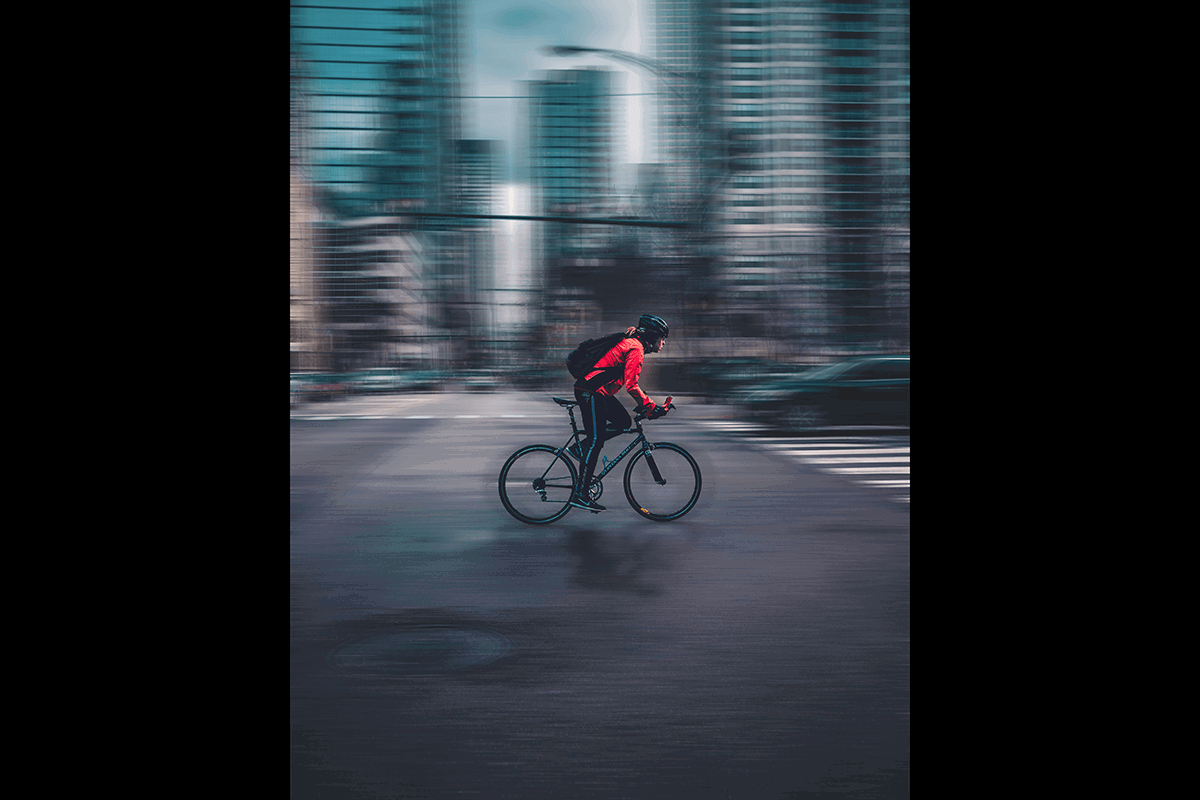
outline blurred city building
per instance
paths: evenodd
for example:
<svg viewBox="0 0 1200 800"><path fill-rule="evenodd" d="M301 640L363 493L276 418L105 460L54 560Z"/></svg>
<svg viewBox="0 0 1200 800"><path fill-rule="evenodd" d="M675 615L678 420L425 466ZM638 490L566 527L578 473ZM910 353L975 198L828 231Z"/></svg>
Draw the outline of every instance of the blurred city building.
<svg viewBox="0 0 1200 800"><path fill-rule="evenodd" d="M615 165L614 134L614 73L606 69L550 70L527 84L528 110L528 171L539 215L585 219L605 218L613 211ZM553 340L562 347L581 330L595 326L604 315L597 294L609 283L614 265L612 226L550 222L541 224L536 257L542 266L545 321L554 329Z"/></svg>
<svg viewBox="0 0 1200 800"><path fill-rule="evenodd" d="M909 3L896 0L820 4L785 0L654 0L653 57L585 47L549 47L558 56L589 52L610 56L623 67L550 70L525 85L521 140L511 144L462 137L463 0L310 0L292 6L291 333L292 370L341 372L395 363L454 371L521 367L551 375L578 340L624 326L645 310L660 313L672 323L672 342L655 364L747 357L812 363L861 354L909 351ZM623 124L616 112L625 67L653 75L656 163L626 165L615 162ZM529 183L502 184L511 156L513 172Z"/></svg>
<svg viewBox="0 0 1200 800"><path fill-rule="evenodd" d="M321 331L324 327L320 316L323 305L317 291L314 266L314 230L318 216L313 197L312 172L309 160L306 78L300 64L293 61L291 73L290 102L291 151L290 158L290 219L291 241L290 266L291 278L290 319L291 371L323 371L328 369L328 351L320 346Z"/></svg>
<svg viewBox="0 0 1200 800"><path fill-rule="evenodd" d="M668 91L659 91L658 146L668 167L672 206L690 206L709 236L703 242L711 261L713 293L686 315L707 335L716 334L779 357L825 359L835 355L908 349L909 226L908 215L909 137L908 2L808 3L791 0L656 0L655 56Z"/></svg>
<svg viewBox="0 0 1200 800"><path fill-rule="evenodd" d="M428 335L444 328L455 275L443 275L441 254L459 233L453 226L426 224L404 213L445 207L453 191L454 143L461 137L462 10L458 0L398 0L376 9L356 0L316 0L290 6L294 111L293 150L300 149L314 213L305 218L293 199L293 239L312 246L310 263L294 259L293 274L311 274L306 297L320 307L312 315L293 311L304 323L293 327L293 349L313 353L310 362L338 372L402 361L446 361L450 356L447 336Z"/></svg>
<svg viewBox="0 0 1200 800"><path fill-rule="evenodd" d="M454 143L454 161L450 178L452 189L449 206L450 213L477 216L477 218L455 218L452 224L444 226L442 247L438 254L441 265L441 296L437 304L444 310L440 323L448 337L447 342L451 362L459 368L480 369L488 365L500 363L508 349L497 340L495 300L496 287L495 223L481 217L494 214L493 200L498 186L504 152L501 142L486 140L459 140Z"/></svg>

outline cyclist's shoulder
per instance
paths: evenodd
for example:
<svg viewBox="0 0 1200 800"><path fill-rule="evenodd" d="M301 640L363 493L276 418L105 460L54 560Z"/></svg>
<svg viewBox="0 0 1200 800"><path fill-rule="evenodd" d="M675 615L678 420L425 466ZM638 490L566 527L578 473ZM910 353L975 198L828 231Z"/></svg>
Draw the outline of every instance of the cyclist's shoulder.
<svg viewBox="0 0 1200 800"><path fill-rule="evenodd" d="M644 346L640 339L633 337L629 337L618 342L614 349L626 354L630 351L635 350L644 353Z"/></svg>
<svg viewBox="0 0 1200 800"><path fill-rule="evenodd" d="M635 338L627 338L618 342L603 356L597 364L598 367L616 367L627 363L632 353L635 360L644 359L644 349L641 341Z"/></svg>

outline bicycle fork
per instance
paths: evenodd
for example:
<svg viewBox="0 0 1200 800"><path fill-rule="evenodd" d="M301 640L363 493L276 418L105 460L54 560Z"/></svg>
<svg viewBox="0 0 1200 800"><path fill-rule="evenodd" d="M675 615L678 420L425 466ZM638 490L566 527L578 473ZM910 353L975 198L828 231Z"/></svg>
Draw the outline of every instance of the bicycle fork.
<svg viewBox="0 0 1200 800"><path fill-rule="evenodd" d="M644 452L644 456L650 469L655 482L660 485L665 485L666 481L661 475L652 454L652 449L647 445Z"/></svg>

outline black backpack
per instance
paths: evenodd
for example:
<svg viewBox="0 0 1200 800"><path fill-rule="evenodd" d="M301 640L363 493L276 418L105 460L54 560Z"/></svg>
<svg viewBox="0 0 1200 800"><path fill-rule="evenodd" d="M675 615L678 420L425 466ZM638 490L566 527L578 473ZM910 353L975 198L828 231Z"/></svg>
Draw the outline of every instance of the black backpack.
<svg viewBox="0 0 1200 800"><path fill-rule="evenodd" d="M581 343L566 359L567 368L573 377L580 380L595 368L595 363L599 360L621 341L628 337L624 331L619 331L599 338L589 339ZM614 378L606 376L610 372L618 372L624 368L620 365L605 371L604 375L599 376L591 382L601 381L598 386Z"/></svg>

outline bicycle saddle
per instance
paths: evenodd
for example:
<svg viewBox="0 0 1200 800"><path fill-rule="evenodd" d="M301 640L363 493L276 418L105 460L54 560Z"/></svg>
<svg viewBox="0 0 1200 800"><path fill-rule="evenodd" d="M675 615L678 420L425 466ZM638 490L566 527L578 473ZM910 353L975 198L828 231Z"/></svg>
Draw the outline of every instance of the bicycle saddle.
<svg viewBox="0 0 1200 800"><path fill-rule="evenodd" d="M570 407L576 405L578 401L570 400L558 397L552 397L553 401L561 406L566 407Z"/></svg>

